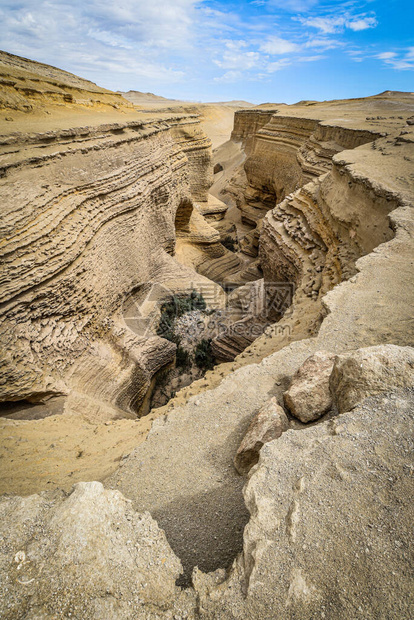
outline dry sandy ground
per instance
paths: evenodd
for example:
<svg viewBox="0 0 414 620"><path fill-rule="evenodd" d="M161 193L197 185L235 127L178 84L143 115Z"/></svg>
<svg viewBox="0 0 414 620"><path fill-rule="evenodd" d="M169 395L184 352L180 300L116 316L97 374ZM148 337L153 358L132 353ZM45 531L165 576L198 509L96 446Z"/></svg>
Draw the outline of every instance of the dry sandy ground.
<svg viewBox="0 0 414 620"><path fill-rule="evenodd" d="M252 107L252 104L242 101L202 103L165 99L154 95L150 93L142 93L134 91L130 91L127 93L122 93L124 97L138 108L144 111L158 114L163 111L173 111L178 112L195 113L200 115L201 124L203 129L212 141L212 148L215 149L224 143L229 140L233 125L235 111L244 108Z"/></svg>
<svg viewBox="0 0 414 620"><path fill-rule="evenodd" d="M139 420L119 420L104 424L92 425L79 417L71 415L57 415L38 420L18 420L0 419L0 493L13 493L24 495L55 488L69 490L75 482L86 480L100 480L114 472L123 458L145 439L155 415L151 414Z"/></svg>

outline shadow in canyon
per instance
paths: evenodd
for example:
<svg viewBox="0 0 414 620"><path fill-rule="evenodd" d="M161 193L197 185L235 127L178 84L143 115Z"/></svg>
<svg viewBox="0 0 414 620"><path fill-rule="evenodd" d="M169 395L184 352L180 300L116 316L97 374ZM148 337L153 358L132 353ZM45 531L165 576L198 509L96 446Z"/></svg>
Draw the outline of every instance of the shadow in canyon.
<svg viewBox="0 0 414 620"><path fill-rule="evenodd" d="M183 566L183 573L177 581L177 585L184 587L191 586L191 575L195 565L204 572L210 572L220 568L228 568L243 547L243 532L250 516L243 501L242 490L246 480L240 477L212 490L196 494L190 497L182 497L169 503L160 510L152 511L152 515L165 532L168 541L175 554L180 558Z"/></svg>

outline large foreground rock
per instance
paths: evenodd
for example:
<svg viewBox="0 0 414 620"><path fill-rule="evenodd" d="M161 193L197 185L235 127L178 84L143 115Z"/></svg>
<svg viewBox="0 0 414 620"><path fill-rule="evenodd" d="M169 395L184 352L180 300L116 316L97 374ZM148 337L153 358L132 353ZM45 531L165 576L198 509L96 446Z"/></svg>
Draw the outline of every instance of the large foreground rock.
<svg viewBox="0 0 414 620"><path fill-rule="evenodd" d="M242 441L237 451L234 461L235 466L238 472L242 475L247 474L253 466L258 462L260 451L264 444L280 437L283 432L287 430L289 423L285 413L281 406L277 403L277 399L274 397L267 401L253 418L245 436Z"/></svg>
<svg viewBox="0 0 414 620"><path fill-rule="evenodd" d="M330 409L332 405L332 399L329 386L329 378L333 367L335 356L329 352L319 351L307 359L298 370L294 376L289 390L284 393L284 401L291 413L301 421L305 423L318 419Z"/></svg>
<svg viewBox="0 0 414 620"><path fill-rule="evenodd" d="M225 582L221 574L205 577L196 571L195 582L200 594L201 617L205 619L282 620L339 619L384 620L413 618L414 598L412 587L412 534L413 508L412 445L414 422L414 393L408 390L399 394L379 395L367 400L351 412L300 431L289 430L277 440L266 444L260 452L260 459L245 489L245 498L251 517L244 534L244 553L235 564L230 578Z"/></svg>
<svg viewBox="0 0 414 620"><path fill-rule="evenodd" d="M340 412L348 411L369 395L388 391L401 387L409 387L414 386L414 347L403 347L389 344L363 348L351 353L344 354L336 357L334 368L330 380L330 385Z"/></svg>
<svg viewBox="0 0 414 620"><path fill-rule="evenodd" d="M264 445L244 493L251 516L244 534L244 549L227 578L224 569L206 576L196 568L193 578L194 588L183 591L174 585L182 567L151 515L135 513L129 501L116 491L104 491L100 483L79 483L69 498L56 493L2 499L0 503L0 572L0 616L6 619L24 618L52 620L59 618L153 620L309 620L314 618L380 620L413 618L411 528L413 513L412 445L414 425L414 391L408 390L369 398L351 412L302 430L288 430L280 438Z"/></svg>
<svg viewBox="0 0 414 620"><path fill-rule="evenodd" d="M118 492L105 490L100 482L77 483L70 497L53 495L7 498L0 502L1 543L0 550L0 566L2 577L0 588L0 616L4 619L27 618L52 619L69 617L87 619L159 618L161 608L165 613L164 618L173 617L173 609L179 616L193 598L182 593L174 584L182 569L180 561L172 552L162 531L148 513L138 514L131 508L131 503Z"/></svg>

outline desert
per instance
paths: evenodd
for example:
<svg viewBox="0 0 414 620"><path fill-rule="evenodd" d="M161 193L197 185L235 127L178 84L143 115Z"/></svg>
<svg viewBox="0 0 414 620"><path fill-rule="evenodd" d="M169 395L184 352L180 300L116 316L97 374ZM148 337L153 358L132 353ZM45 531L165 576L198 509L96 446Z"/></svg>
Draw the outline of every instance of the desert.
<svg viewBox="0 0 414 620"><path fill-rule="evenodd" d="M414 347L414 93L390 89L372 96L291 103L252 103L239 99L205 102L168 98L135 90L110 90L60 68L0 51L0 159L1 221L0 397L1 475L0 614L2 618L279 620L322 618L409 619L413 612L412 578Z"/></svg>

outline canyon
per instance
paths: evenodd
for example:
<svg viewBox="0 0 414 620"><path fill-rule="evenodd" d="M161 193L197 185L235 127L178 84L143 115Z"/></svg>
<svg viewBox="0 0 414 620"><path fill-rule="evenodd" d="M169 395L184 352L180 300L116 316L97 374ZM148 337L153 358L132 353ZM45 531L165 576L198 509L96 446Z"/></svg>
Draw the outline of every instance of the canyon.
<svg viewBox="0 0 414 620"><path fill-rule="evenodd" d="M3 618L199 618L210 619L333 618L409 618L413 610L410 544L414 394L413 313L414 94L389 91L362 99L249 106L243 102L204 104L164 100L138 93L114 93L59 69L0 52L0 179L2 206L0 342L1 451L1 563L0 607ZM201 320L215 360L213 369L179 371L177 342L159 333L164 303L201 294L205 306L184 316L180 335ZM252 468L242 476L233 465L237 451L258 412L266 411L270 401L283 408L283 430L260 443ZM306 391L317 400L324 389L328 404L306 422L297 417L285 393L309 372ZM153 401L163 372L171 377L165 404ZM332 363L324 379L311 366L325 355Z"/></svg>

